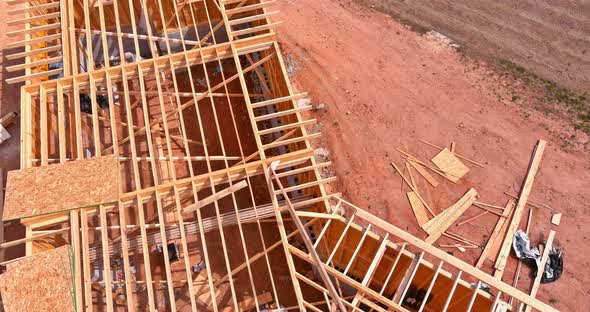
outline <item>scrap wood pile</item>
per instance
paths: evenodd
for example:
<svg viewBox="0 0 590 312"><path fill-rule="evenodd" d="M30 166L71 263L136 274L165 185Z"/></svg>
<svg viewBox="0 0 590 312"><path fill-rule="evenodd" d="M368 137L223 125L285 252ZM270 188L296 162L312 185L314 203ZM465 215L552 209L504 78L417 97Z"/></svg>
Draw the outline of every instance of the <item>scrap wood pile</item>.
<svg viewBox="0 0 590 312"><path fill-rule="evenodd" d="M487 258L494 263L494 275L498 280L502 278L514 239L518 237L526 237L525 249L533 254L538 254L536 261L537 267L544 267L548 261L549 255L559 253L551 246L556 232L552 230L546 237L545 247L541 256L538 249L529 250L528 234L533 210L529 210L526 231L517 233L521 219L525 213L525 205L550 209L554 213L550 221L555 226L559 225L562 214L547 206L528 199L546 144L545 140L539 140L533 153L526 176L519 194L505 193L509 198L505 206L496 205L480 202L478 190L470 187L456 202L445 209L436 209L424 199L417 187L416 177L421 176L431 188L437 188L445 179L455 184L462 179L471 169L465 164L486 168L484 164L470 159L455 152L455 142L451 144L450 148L443 147L421 140L421 142L435 148L439 151L429 162L423 161L403 150L397 149L405 161L405 168L400 169L394 162L390 163L404 183L409 187L410 191L406 193L410 206L420 227L427 235L424 240L432 245L443 236L456 242L451 244L439 244L439 248L450 248L465 252L469 249L482 249L481 254L475 266L481 269ZM494 215L498 221L484 246L450 231L452 225L460 226L467 223L474 223L484 215ZM482 211L464 220L460 220L463 215L472 205ZM519 260L513 284L517 283L521 264ZM536 293L539 281L535 280L532 293ZM522 254L515 249L517 256ZM540 280L543 274L537 274Z"/></svg>

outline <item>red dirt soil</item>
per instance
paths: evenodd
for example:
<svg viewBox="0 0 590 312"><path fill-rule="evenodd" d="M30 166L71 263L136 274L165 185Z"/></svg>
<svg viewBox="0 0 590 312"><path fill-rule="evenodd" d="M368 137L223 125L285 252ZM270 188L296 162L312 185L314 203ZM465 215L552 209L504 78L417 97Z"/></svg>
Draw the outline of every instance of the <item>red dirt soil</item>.
<svg viewBox="0 0 590 312"><path fill-rule="evenodd" d="M320 110L309 116L318 119L323 137L319 144L329 150L339 181L333 188L344 193L344 197L388 221L421 237L426 236L418 227L405 194L408 190L390 165L393 160L401 169L404 162L395 149L400 148L427 162L437 153L436 149L420 143L419 138L445 147L455 140L457 153L486 164L486 169L466 163L472 170L455 185L436 176L441 183L435 190L414 171L420 193L437 212L459 199L471 186L479 190L481 202L504 206L508 198L503 191L517 193L526 174L533 149L538 139L546 139L548 144L530 197L564 213L561 226L557 227L556 244L565 250L564 273L560 281L540 286L538 298L564 311L586 311L590 310L589 261L585 254L590 231L585 225L590 219L590 210L586 205L590 198L586 191L590 188L589 156L581 151L564 152L560 137L576 134L583 142L588 139L559 120L533 111L522 111L522 107L506 99L508 92L500 75L489 70L485 63L467 59L447 45L420 35L397 23L392 18L347 1L286 0L276 6L281 12L276 19L285 22L277 31L291 68L294 72L293 81L298 92L308 91L314 105L325 104L325 110ZM484 245L498 218L489 215L451 230ZM530 237L536 244L549 233L552 212L537 207L534 211ZM454 254L474 265L482 250L471 249L462 255L455 250ZM511 284L517 261L512 257L504 274L504 280ZM531 283L528 269L523 267L519 287L527 292ZM480 212L476 207L470 207L460 221ZM485 271L491 272L492 262L488 261L484 266ZM527 218L526 211L521 224L522 229ZM451 243L444 238L436 243Z"/></svg>

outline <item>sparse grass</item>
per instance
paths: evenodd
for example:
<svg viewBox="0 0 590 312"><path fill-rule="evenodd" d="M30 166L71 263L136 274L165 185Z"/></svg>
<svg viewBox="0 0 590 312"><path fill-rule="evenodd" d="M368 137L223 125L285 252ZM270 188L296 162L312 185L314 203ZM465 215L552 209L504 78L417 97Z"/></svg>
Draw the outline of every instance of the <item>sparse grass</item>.
<svg viewBox="0 0 590 312"><path fill-rule="evenodd" d="M551 297L553 298L550 298L548 302L553 305L557 304L559 302L558 299Z"/></svg>
<svg viewBox="0 0 590 312"><path fill-rule="evenodd" d="M590 100L587 93L582 94L578 94L566 88L560 86L554 82L540 77L521 66L510 61L501 59L497 62L499 69L526 83L529 87L537 88L540 92L537 98L539 105L534 105L535 108L547 114L553 113L561 109L565 110L567 117L576 129L590 135ZM513 95L511 100L515 101L519 99L519 96ZM553 107L554 104L558 104L562 107Z"/></svg>

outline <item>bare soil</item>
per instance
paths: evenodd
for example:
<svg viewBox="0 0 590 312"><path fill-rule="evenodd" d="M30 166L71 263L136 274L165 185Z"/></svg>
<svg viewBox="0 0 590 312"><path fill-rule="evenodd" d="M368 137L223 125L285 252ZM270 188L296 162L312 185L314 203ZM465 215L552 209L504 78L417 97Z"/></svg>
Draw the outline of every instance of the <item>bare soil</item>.
<svg viewBox="0 0 590 312"><path fill-rule="evenodd" d="M564 123L558 116L527 109L509 96L515 92L526 98L531 92L524 85L508 81L484 62L468 58L453 49L444 38L413 32L390 17L350 1L285 0L277 6L281 13L276 19L284 22L278 33L296 89L309 92L313 105L325 104L310 116L318 119L323 137L318 144L328 149L340 181L333 187L353 202L388 221L421 237L426 236L419 228L405 194L408 190L389 164L393 161L401 168L404 162L395 149L399 148L425 161L433 157L438 151L417 141L423 139L442 146L457 142L457 153L486 164L486 169L468 165L471 171L456 184L438 178L442 183L435 190L414 172L419 191L437 212L459 199L471 186L479 190L481 202L504 206L508 199L504 192L517 193L524 178L533 149L539 138L549 141L530 197L564 213L561 226L557 227L556 244L565 250L565 265L563 277L557 282L541 286L538 297L564 311L587 311L590 307L588 261L584 251L590 236L590 231L585 225L590 219L587 190L590 186L589 156L583 149L589 137ZM484 245L498 218L485 216L471 223L452 228L454 232ZM531 230L531 238L536 244L549 233L551 212L546 209L534 209ZM474 264L482 250L472 249L463 254L454 250L454 254ZM504 276L505 281L511 283L517 261L511 258ZM527 290L530 286L529 268L522 271L519 288ZM472 206L460 221L482 212ZM488 261L483 269L491 273L492 262ZM437 243L451 243L445 237ZM572 138L572 142L564 143L564 138Z"/></svg>
<svg viewBox="0 0 590 312"><path fill-rule="evenodd" d="M590 52L590 1L544 0L540 1L526 0L500 0L496 1L476 0L458 0L454 1L440 0L425 1L413 0L354 0L357 2L366 5L423 29L434 29L465 45L469 51L481 54L489 57L505 59L521 65L545 78L559 83L581 93L590 92Z"/></svg>

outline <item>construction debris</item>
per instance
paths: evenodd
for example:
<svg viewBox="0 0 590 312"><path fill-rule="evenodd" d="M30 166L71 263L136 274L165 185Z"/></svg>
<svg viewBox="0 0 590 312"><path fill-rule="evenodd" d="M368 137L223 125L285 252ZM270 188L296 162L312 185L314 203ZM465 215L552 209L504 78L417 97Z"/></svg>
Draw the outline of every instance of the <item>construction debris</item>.
<svg viewBox="0 0 590 312"><path fill-rule="evenodd" d="M410 203L410 205L418 222L418 223L421 227L430 220L428 213L428 211L418 196L415 192L406 192L407 196Z"/></svg>
<svg viewBox="0 0 590 312"><path fill-rule="evenodd" d="M560 224L560 222L562 215L561 213L557 213L553 215L551 219L551 223L557 226L561 225Z"/></svg>
<svg viewBox="0 0 590 312"><path fill-rule="evenodd" d="M542 156L546 145L546 141L540 139L536 146L532 157L530 163L527 175L523 183L519 198L510 223L507 230L505 239L498 255L495 265L496 271L494 275L497 278L501 279L505 268L509 253L512 240L512 238L516 232L520 222L526 204L530 193L531 192L534 179L538 171Z"/></svg>
<svg viewBox="0 0 590 312"><path fill-rule="evenodd" d="M446 178L455 183L459 181L468 171L469 173L469 168L464 165L457 157L446 148L445 148L431 160L444 174Z"/></svg>
<svg viewBox="0 0 590 312"><path fill-rule="evenodd" d="M425 242L433 243L435 241L470 207L476 199L478 195L477 191L472 188L462 196L457 202L442 212L425 224L422 228L429 235Z"/></svg>

